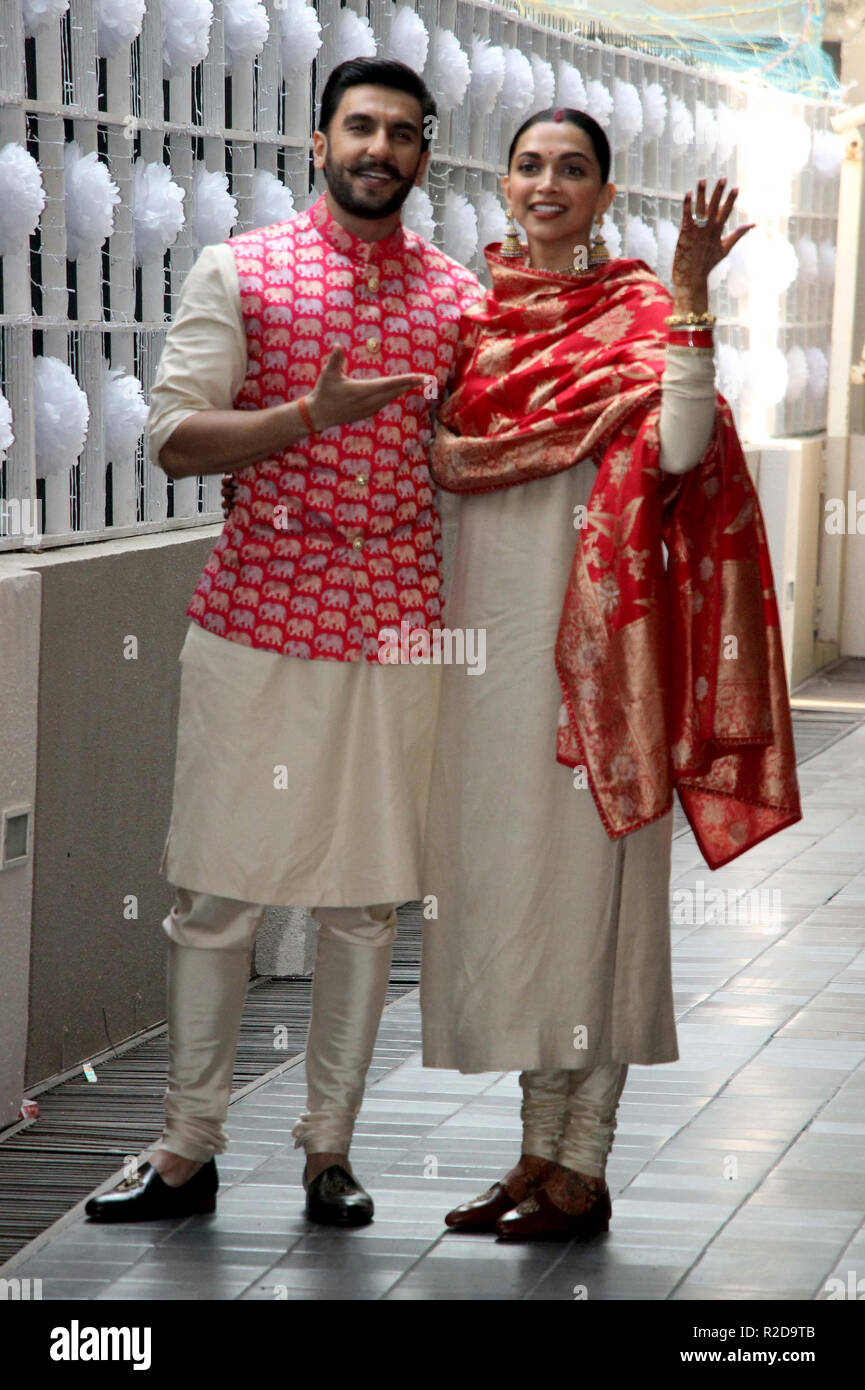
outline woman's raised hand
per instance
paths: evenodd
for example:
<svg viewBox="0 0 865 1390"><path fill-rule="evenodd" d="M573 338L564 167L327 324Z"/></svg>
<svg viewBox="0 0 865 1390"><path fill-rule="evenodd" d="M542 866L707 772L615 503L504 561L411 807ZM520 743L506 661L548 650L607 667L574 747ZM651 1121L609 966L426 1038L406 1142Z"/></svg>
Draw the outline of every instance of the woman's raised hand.
<svg viewBox="0 0 865 1390"><path fill-rule="evenodd" d="M698 182L696 213L693 209L691 191L685 194L681 227L673 261L672 276L674 291L697 293L704 290L710 271L729 253L732 248L755 224L743 225L726 237L722 236L723 228L730 216L739 190L734 187L722 205L721 200L726 181L719 178L707 208L706 203L706 179Z"/></svg>
<svg viewBox="0 0 865 1390"><path fill-rule="evenodd" d="M317 431L336 425L373 415L393 400L412 389L422 389L432 378L420 373L408 373L364 379L351 378L344 373L345 354L342 347L335 347L324 362L314 387L308 398L309 410Z"/></svg>

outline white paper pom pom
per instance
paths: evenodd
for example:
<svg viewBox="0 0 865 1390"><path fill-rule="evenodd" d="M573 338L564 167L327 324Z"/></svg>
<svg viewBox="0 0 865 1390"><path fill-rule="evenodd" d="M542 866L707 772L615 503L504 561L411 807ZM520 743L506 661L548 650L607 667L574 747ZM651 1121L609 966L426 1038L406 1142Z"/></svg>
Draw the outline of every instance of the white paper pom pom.
<svg viewBox="0 0 865 1390"><path fill-rule="evenodd" d="M799 173L808 161L811 150L811 132L807 123L800 116L786 115L780 128L783 132L783 148L785 159L792 175Z"/></svg>
<svg viewBox="0 0 865 1390"><path fill-rule="evenodd" d="M807 373L808 379L807 383L808 395L814 399L819 399L826 394L828 385L829 365L827 356L819 347L811 347L806 351Z"/></svg>
<svg viewBox="0 0 865 1390"><path fill-rule="evenodd" d="M435 223L433 205L427 193L416 184L411 190L403 205L401 221L405 227L427 240L432 240L435 228Z"/></svg>
<svg viewBox="0 0 865 1390"><path fill-rule="evenodd" d="M284 7L280 7L279 14L282 68L286 78L306 73L322 45L321 27L314 8L304 0L286 0Z"/></svg>
<svg viewBox="0 0 865 1390"><path fill-rule="evenodd" d="M209 172L203 162L194 163L189 222L194 242L200 247L224 242L229 236L238 216L236 201L229 191L228 175L220 171Z"/></svg>
<svg viewBox="0 0 865 1390"><path fill-rule="evenodd" d="M505 67L505 78L500 101L501 109L507 120L518 122L528 113L534 98L534 81L531 64L527 58L516 48L506 47L504 51Z"/></svg>
<svg viewBox="0 0 865 1390"><path fill-rule="evenodd" d="M759 351L746 351L743 355L743 389L753 402L763 406L773 406L783 400L787 389L787 360L785 355L777 346Z"/></svg>
<svg viewBox="0 0 865 1390"><path fill-rule="evenodd" d="M738 241L729 254L728 288L731 295L737 297L747 293L751 285L758 285L763 289L779 294L785 291L795 279L799 266L795 250L784 236L766 227L756 227Z"/></svg>
<svg viewBox="0 0 865 1390"><path fill-rule="evenodd" d="M626 148L636 136L642 132L643 124L643 108L637 88L630 83L616 78L613 91L615 116L614 129L614 148L618 150Z"/></svg>
<svg viewBox="0 0 865 1390"><path fill-rule="evenodd" d="M12 427L13 418L10 405L4 394L0 391L0 462L5 457L8 450L14 442L14 435Z"/></svg>
<svg viewBox="0 0 865 1390"><path fill-rule="evenodd" d="M820 241L818 252L819 258L819 273L821 282L826 286L830 286L835 282L836 250L833 243L830 239L826 238Z"/></svg>
<svg viewBox="0 0 865 1390"><path fill-rule="evenodd" d="M403 4L398 6L393 13L389 38L386 51L388 56L404 63L419 74L423 71L427 58L429 46L429 35L423 20L409 5Z"/></svg>
<svg viewBox="0 0 865 1390"><path fill-rule="evenodd" d="M144 430L148 412L141 383L136 377L118 369L111 369L106 361L103 370L102 412L103 420L104 452L106 461L116 463L126 461L135 450L137 442Z"/></svg>
<svg viewBox="0 0 865 1390"><path fill-rule="evenodd" d="M490 244L503 241L507 230L506 214L499 199L489 189L480 193L476 200L478 246L482 249Z"/></svg>
<svg viewBox="0 0 865 1390"><path fill-rule="evenodd" d="M799 399L805 390L808 382L808 367L805 353L801 347L794 345L787 351L788 380L786 399L792 401Z"/></svg>
<svg viewBox="0 0 865 1390"><path fill-rule="evenodd" d="M701 100L697 100L696 104L695 125L695 138L698 152L703 159L708 159L715 150L719 141L719 130L718 121L714 113L708 105Z"/></svg>
<svg viewBox="0 0 865 1390"><path fill-rule="evenodd" d="M594 79L589 81L586 88L586 109L602 127L608 128L613 108L613 97L603 83L598 80Z"/></svg>
<svg viewBox="0 0 865 1390"><path fill-rule="evenodd" d="M818 253L816 244L809 236L802 236L796 244L796 251L799 267L799 278L805 283L810 283L816 280L818 275Z"/></svg>
<svg viewBox="0 0 865 1390"><path fill-rule="evenodd" d="M362 57L374 57L376 53L376 38L368 19L359 15L348 7L338 11L333 25L332 42L333 65L337 66L344 61Z"/></svg>
<svg viewBox="0 0 865 1390"><path fill-rule="evenodd" d="M65 183L65 212L67 243L67 258L74 261L81 255L97 251L113 230L113 209L121 201L118 187L112 180L105 164L99 161L96 151L82 157L78 142L70 141L64 149Z"/></svg>
<svg viewBox="0 0 865 1390"><path fill-rule="evenodd" d="M270 172L262 169L256 169L253 181L253 228L271 225L288 220L294 213L294 199L292 191Z"/></svg>
<svg viewBox="0 0 865 1390"><path fill-rule="evenodd" d="M132 198L135 258L138 264L144 265L160 260L176 239L184 220L183 202L184 190L172 180L170 168L162 163L147 162L140 158L134 164Z"/></svg>
<svg viewBox="0 0 865 1390"><path fill-rule="evenodd" d="M462 102L470 82L470 70L469 59L452 30L439 28L434 33L432 44L430 86L440 112L444 113L455 109Z"/></svg>
<svg viewBox="0 0 865 1390"><path fill-rule="evenodd" d="M670 104L670 120L674 154L682 154L685 147L693 142L695 133L693 117L682 99L673 94Z"/></svg>
<svg viewBox="0 0 865 1390"><path fill-rule="evenodd" d="M89 408L86 396L69 367L57 357L36 357L34 364L34 415L36 475L43 478L64 472L76 462L83 448L89 420Z"/></svg>
<svg viewBox="0 0 865 1390"><path fill-rule="evenodd" d="M24 31L27 36L33 36L59 18L68 10L70 0L23 0Z"/></svg>
<svg viewBox="0 0 865 1390"><path fill-rule="evenodd" d="M608 213L603 216L601 228L602 237L607 247L611 260L620 257L622 252L622 241L621 234L611 215Z"/></svg>
<svg viewBox="0 0 865 1390"><path fill-rule="evenodd" d="M579 110L585 110L587 102L586 89L579 71L571 64L563 60L558 63L557 74L557 105L563 107Z"/></svg>
<svg viewBox="0 0 865 1390"><path fill-rule="evenodd" d="M446 196L443 219L443 242L446 253L465 266L473 257L477 248L478 238L477 216L474 208L465 195L450 191Z"/></svg>
<svg viewBox="0 0 865 1390"><path fill-rule="evenodd" d="M169 4L163 4L163 61L166 75L181 72L196 65L203 60L207 53L211 26L213 21L213 8L211 0L170 0Z"/></svg>
<svg viewBox="0 0 865 1390"><path fill-rule="evenodd" d="M656 269L658 258L658 244L655 235L647 224L640 218L631 214L627 219L626 228L627 257L642 260L652 269Z"/></svg>
<svg viewBox="0 0 865 1390"><path fill-rule="evenodd" d="M644 82L641 95L643 110L643 137L647 140L660 138L664 131L667 115L667 99L663 88L656 82L648 83Z"/></svg>
<svg viewBox="0 0 865 1390"><path fill-rule="evenodd" d="M532 72L534 84L534 95L531 110L545 110L553 105L556 84L554 71L551 64L536 54L531 54L531 60Z"/></svg>
<svg viewBox="0 0 865 1390"><path fill-rule="evenodd" d="M492 111L505 79L505 52L500 46L491 46L489 40L475 36L472 42L470 63L471 71L470 87L473 116L485 116Z"/></svg>
<svg viewBox="0 0 865 1390"><path fill-rule="evenodd" d="M19 144L11 142L0 149L0 255L15 253L27 246L29 237L36 228L46 200L39 166L33 157Z"/></svg>
<svg viewBox="0 0 865 1390"><path fill-rule="evenodd" d="M717 109L718 135L718 158L725 163L736 150L739 142L740 124L740 115L736 110L721 102Z"/></svg>
<svg viewBox="0 0 865 1390"><path fill-rule="evenodd" d="M670 283L672 276L672 269L674 257L679 235L679 228L669 219L664 218L658 222L656 232L657 236L658 256L657 264L655 268L659 279L666 283Z"/></svg>
<svg viewBox="0 0 865 1390"><path fill-rule="evenodd" d="M235 63L254 60L262 51L269 33L270 22L262 0L224 0L223 11L224 35L226 67L231 71Z"/></svg>
<svg viewBox="0 0 865 1390"><path fill-rule="evenodd" d="M97 23L97 53L100 58L107 58L114 56L124 48L129 46L141 32L145 8L145 0L95 0L95 7Z"/></svg>
<svg viewBox="0 0 865 1390"><path fill-rule="evenodd" d="M843 160L844 148L844 138L831 131L823 130L815 130L813 135L812 150L812 164L818 175L823 178L832 178L836 176Z"/></svg>
<svg viewBox="0 0 865 1390"><path fill-rule="evenodd" d="M742 390L744 374L744 365L741 353L732 344L720 343L717 348L715 384L717 389L727 402L731 404L738 400Z"/></svg>

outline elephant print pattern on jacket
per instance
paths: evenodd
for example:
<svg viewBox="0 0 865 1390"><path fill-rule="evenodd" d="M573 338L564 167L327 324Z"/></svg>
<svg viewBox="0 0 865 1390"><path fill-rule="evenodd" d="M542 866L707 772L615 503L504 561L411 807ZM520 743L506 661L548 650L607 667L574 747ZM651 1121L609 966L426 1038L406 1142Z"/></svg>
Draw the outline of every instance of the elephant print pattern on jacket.
<svg viewBox="0 0 865 1390"><path fill-rule="evenodd" d="M287 221L239 235L229 241L236 263L247 342L247 375L233 403L240 409L261 409L296 399L310 390L329 351L338 343L346 350L345 372L358 377L421 371L435 378L436 389L403 395L374 415L304 437L286 450L238 471L234 506L195 589L186 614L206 629L235 642L307 659L377 660L382 627L431 628L441 620L441 526L428 465L435 401L449 384L456 354L460 314L483 293L475 275L402 225L379 242L364 242L333 220L323 194L312 207Z"/></svg>

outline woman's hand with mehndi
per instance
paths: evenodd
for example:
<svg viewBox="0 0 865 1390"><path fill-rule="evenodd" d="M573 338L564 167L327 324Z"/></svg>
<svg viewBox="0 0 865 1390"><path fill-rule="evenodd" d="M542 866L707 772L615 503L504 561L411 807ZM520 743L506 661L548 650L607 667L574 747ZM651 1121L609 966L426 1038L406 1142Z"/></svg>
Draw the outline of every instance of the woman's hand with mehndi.
<svg viewBox="0 0 865 1390"><path fill-rule="evenodd" d="M706 203L706 179L698 181L696 213L693 211L691 191L685 194L682 221L672 267L673 292L677 311L702 313L708 309L708 276L711 271L755 224L743 225L727 236L722 236L723 228L730 216L739 190L734 187L722 205L721 201L726 180L718 179L707 208Z"/></svg>

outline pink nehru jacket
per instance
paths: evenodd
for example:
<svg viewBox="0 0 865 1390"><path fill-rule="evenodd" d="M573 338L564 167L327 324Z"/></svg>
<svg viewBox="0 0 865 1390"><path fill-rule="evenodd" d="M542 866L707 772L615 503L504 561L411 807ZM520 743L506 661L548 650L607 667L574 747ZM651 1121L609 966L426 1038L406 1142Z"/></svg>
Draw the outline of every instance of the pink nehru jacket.
<svg viewBox="0 0 865 1390"><path fill-rule="evenodd" d="M234 642L305 659L377 660L382 627L428 628L441 618L441 527L427 463L436 393L428 389L400 397L373 416L306 436L287 450L238 471L235 506L199 580L186 613L203 627ZM433 376L442 395L454 364L461 311L482 294L476 276L404 226L376 243L350 235L331 217L323 194L309 210L282 223L245 233L229 241L236 260L248 351L248 374L235 399L235 408L255 410L291 401L311 390L327 352L339 343L346 350L345 372L358 377L418 371Z"/></svg>

